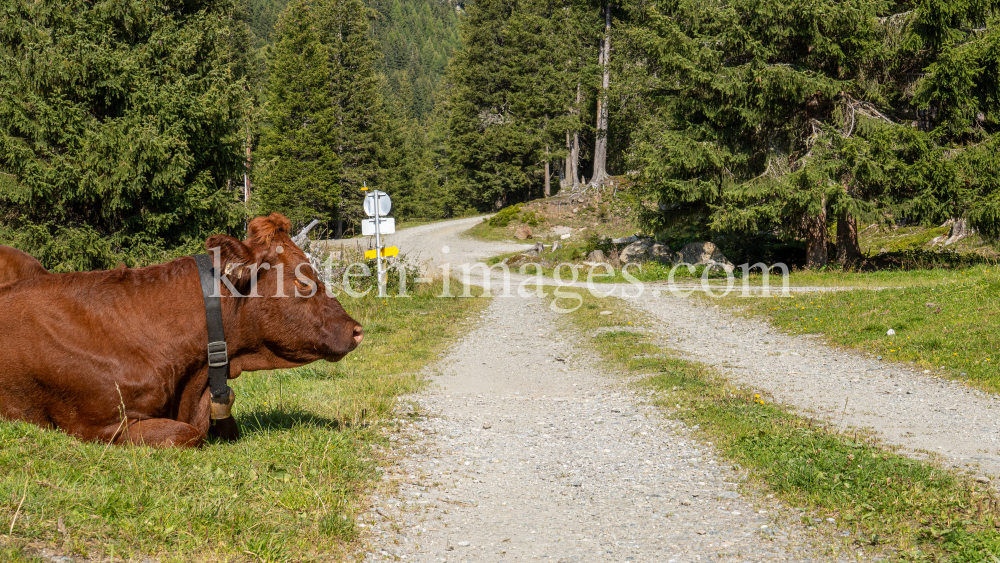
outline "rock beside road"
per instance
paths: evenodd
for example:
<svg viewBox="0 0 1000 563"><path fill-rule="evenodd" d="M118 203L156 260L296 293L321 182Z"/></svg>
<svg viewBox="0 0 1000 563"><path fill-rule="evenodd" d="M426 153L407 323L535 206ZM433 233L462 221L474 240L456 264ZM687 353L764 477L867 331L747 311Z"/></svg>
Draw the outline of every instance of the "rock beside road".
<svg viewBox="0 0 1000 563"><path fill-rule="evenodd" d="M672 251L668 246L660 243L654 243L650 249L650 258L654 261L666 264L671 264L677 262L677 254Z"/></svg>
<svg viewBox="0 0 1000 563"><path fill-rule="evenodd" d="M719 265L727 271L731 271L735 268L730 261L726 258L713 242L699 242L686 244L680 252L675 253L666 245L648 239L639 239L625 247L621 252L621 262L626 263L633 263L654 261L664 264L672 264L685 263L697 266Z"/></svg>
<svg viewBox="0 0 1000 563"><path fill-rule="evenodd" d="M734 268L733 264L727 259L714 243L710 242L698 242L685 245L678 254L678 261L694 265L720 265L727 271L732 271Z"/></svg>
<svg viewBox="0 0 1000 563"><path fill-rule="evenodd" d="M603 251L598 249L593 251L587 256L587 260L591 262L600 263L607 262L607 259Z"/></svg>
<svg viewBox="0 0 1000 563"><path fill-rule="evenodd" d="M632 263L650 261L650 251L654 243L652 239L642 239L632 243L621 251L620 258L623 263Z"/></svg>
<svg viewBox="0 0 1000 563"><path fill-rule="evenodd" d="M519 240L524 240L532 238L533 234L531 228L527 225L521 224L516 230L514 234L515 238Z"/></svg>

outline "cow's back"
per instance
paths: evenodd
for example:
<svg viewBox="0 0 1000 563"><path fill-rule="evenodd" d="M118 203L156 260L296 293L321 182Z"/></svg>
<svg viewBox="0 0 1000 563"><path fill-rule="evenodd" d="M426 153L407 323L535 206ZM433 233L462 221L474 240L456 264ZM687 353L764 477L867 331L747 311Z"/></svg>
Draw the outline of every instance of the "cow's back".
<svg viewBox="0 0 1000 563"><path fill-rule="evenodd" d="M99 438L75 430L77 421L108 419L111 424L120 416L118 407L124 402L131 418L157 416L159 408L171 408L169 399L188 375L169 359L204 354L205 332L189 330L192 324L204 326L204 312L197 273L192 260L184 272L177 262L140 269L39 275L37 269L25 269L35 277L22 278L0 289L0 334L5 334L0 343L0 417L25 420L45 426L56 426L87 440Z"/></svg>

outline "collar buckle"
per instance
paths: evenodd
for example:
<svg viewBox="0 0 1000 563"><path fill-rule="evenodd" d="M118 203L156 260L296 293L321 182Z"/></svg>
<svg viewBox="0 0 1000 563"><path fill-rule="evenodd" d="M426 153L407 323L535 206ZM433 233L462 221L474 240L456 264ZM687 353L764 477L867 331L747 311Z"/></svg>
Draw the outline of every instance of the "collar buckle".
<svg viewBox="0 0 1000 563"><path fill-rule="evenodd" d="M228 351L226 341L217 341L208 343L208 364L210 368L214 368L225 367L228 363Z"/></svg>

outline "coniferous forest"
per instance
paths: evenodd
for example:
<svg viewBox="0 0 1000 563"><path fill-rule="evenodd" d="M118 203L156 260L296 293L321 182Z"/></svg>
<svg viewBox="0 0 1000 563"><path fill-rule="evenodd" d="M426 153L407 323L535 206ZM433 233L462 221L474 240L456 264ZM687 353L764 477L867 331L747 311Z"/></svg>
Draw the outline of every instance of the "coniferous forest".
<svg viewBox="0 0 1000 563"><path fill-rule="evenodd" d="M9 0L0 19L0 241L28 250L56 271L144 264L195 251L211 232L239 232L249 214L281 210L298 226L319 218L329 237L357 235L363 184L390 192L397 218L443 218L490 211L567 190L613 182L631 193L635 216L650 233L683 225L709 232L741 235L764 232L806 241L807 264L850 263L859 256L857 224L965 222L985 236L1000 236L1000 123L998 2L991 0L736 0L608 1L594 0L161 0L127 3L110 0Z"/></svg>

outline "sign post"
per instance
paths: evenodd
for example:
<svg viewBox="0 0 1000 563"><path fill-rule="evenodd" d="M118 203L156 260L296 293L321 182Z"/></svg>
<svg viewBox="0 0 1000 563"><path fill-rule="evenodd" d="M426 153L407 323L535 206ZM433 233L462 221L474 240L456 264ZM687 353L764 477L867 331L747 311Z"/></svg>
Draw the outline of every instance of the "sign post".
<svg viewBox="0 0 1000 563"><path fill-rule="evenodd" d="M393 218L385 217L391 211L391 201L388 195L383 192L375 190L367 194L364 200L364 210L371 219L362 220L362 235L375 235L375 249L365 252L366 258L376 259L376 267L377 271L380 297L386 297L387 272L386 257L398 255L398 248L394 247L384 248L383 243L383 235L395 233L395 222ZM367 185L363 189L367 192Z"/></svg>

